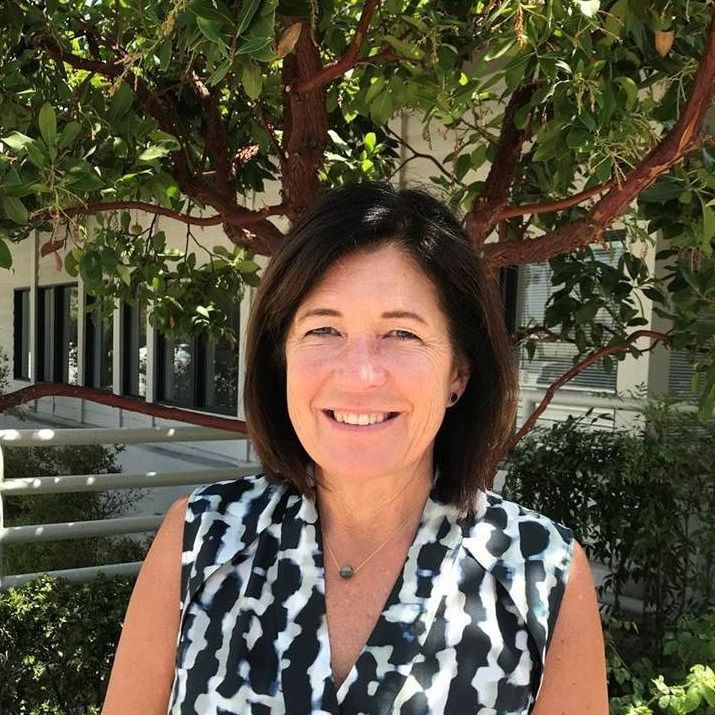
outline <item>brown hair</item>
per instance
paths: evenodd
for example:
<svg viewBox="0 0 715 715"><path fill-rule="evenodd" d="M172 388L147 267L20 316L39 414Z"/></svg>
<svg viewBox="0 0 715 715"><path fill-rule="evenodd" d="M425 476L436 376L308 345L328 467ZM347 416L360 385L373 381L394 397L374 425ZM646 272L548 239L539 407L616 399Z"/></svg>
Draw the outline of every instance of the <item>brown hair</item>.
<svg viewBox="0 0 715 715"><path fill-rule="evenodd" d="M500 450L512 427L516 403L516 382L512 350L503 320L503 310L494 278L486 273L482 263L456 217L438 200L421 190L396 190L386 184L366 182L333 190L296 222L265 272L253 306L247 333L247 370L244 395L245 413L251 438L267 477L293 484L301 493L312 493L311 461L298 439L288 415L286 391L285 340L297 308L325 274L341 258L357 252L374 250L388 244L398 245L435 284L447 319L455 354L467 361L471 374L465 390L458 402L448 409L435 441L434 462L439 475L435 488L440 498L469 512L479 489L490 486Z"/></svg>

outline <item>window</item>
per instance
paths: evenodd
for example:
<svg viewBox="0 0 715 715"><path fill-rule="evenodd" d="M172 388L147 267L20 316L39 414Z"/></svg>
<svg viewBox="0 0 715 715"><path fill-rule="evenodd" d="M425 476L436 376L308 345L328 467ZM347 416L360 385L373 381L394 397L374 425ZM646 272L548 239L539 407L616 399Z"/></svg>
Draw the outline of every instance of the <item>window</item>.
<svg viewBox="0 0 715 715"><path fill-rule="evenodd" d="M112 391L113 386L113 321L111 316L103 317L100 311L94 307L92 298L88 298L85 316L85 347L84 382L86 386Z"/></svg>
<svg viewBox="0 0 715 715"><path fill-rule="evenodd" d="M692 359L689 353L679 350L672 350L670 354L668 382L668 389L669 393L685 400L691 400L696 397L692 389L693 369Z"/></svg>
<svg viewBox="0 0 715 715"><path fill-rule="evenodd" d="M537 342L536 349L533 359L529 360L525 349L521 347L519 357L519 368L524 372L523 386L542 388L548 387L557 379L573 366L573 358L576 354L576 347L569 344L559 343ZM521 266L519 273L519 283L517 312L519 325L524 326L530 322L542 325L546 304L549 298L558 288L551 284L552 273L549 263ZM617 362L612 371L607 373L599 364L582 371L566 385L564 389L603 391L616 391ZM609 249L595 251L599 259L615 266L623 252L622 244L614 241ZM606 316L599 317L600 322L606 322Z"/></svg>
<svg viewBox="0 0 715 715"><path fill-rule="evenodd" d="M158 342L157 376L158 400L172 404L214 412L235 415L237 410L238 374L238 346L225 339L214 341L201 336L192 338L170 337L160 335ZM239 308L237 304L230 309L230 323L235 336L239 334Z"/></svg>
<svg viewBox="0 0 715 715"><path fill-rule="evenodd" d="M30 289L14 290L14 315L13 336L14 340L13 373L15 379L31 380L31 362L30 339L31 320L30 311Z"/></svg>
<svg viewBox="0 0 715 715"><path fill-rule="evenodd" d="M145 305L134 305L124 304L122 311L123 329L122 360L123 369L122 380L122 393L136 397L146 397L147 332L147 317Z"/></svg>
<svg viewBox="0 0 715 715"><path fill-rule="evenodd" d="M41 288L38 291L38 319L37 323L38 367L38 377L40 381L58 382L78 384L77 321L78 317L78 291L76 285Z"/></svg>

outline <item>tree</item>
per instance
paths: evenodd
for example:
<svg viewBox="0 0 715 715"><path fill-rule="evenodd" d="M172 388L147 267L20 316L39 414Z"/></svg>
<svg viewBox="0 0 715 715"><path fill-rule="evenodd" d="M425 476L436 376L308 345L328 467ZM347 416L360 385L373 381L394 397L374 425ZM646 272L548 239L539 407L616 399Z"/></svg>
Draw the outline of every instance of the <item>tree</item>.
<svg viewBox="0 0 715 715"><path fill-rule="evenodd" d="M513 337L533 351L537 340L560 340L577 346L577 364L553 389L586 365L648 350L658 341L692 353L705 415L715 406L715 264L712 257L715 192L713 141L702 125L715 89L715 27L707 0L546 0L527 3L520 0L309 0L5 0L0 11L0 136L4 145L0 160L0 264L10 265L8 242L22 241L37 227L50 235L41 252L52 253L103 302L143 300L152 305L152 319L166 330L224 332L221 298L257 281L254 254L272 254L283 238L274 218L293 220L316 200L322 188L359 178L389 178L419 154L388 122L402 111L421 119L427 132L447 128L455 148L443 162L432 156L435 187L465 214L465 227L498 279L500 268L550 260L559 287L540 326L524 326ZM629 240L664 241L658 277L636 253L625 252L615 268L598 259L593 250L617 219ZM168 256L163 235L154 225L132 225L131 208L175 218L187 225L186 251ZM209 250L199 245L191 230L198 225L222 225L235 250ZM645 294L674 326L666 333L645 329L640 294ZM278 183L280 200L256 209L248 208L248 197ZM51 391L89 395L83 388L34 387L4 404ZM95 230L87 231L87 216L96 216Z"/></svg>

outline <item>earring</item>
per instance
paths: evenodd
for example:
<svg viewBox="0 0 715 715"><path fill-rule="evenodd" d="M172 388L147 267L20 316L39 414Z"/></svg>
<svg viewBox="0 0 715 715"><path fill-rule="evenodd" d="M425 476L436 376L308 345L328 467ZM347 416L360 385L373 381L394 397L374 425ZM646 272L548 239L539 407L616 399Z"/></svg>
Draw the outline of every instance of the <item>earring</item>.
<svg viewBox="0 0 715 715"><path fill-rule="evenodd" d="M452 392L449 397L449 405L452 406L456 403L459 398L459 396L456 392Z"/></svg>

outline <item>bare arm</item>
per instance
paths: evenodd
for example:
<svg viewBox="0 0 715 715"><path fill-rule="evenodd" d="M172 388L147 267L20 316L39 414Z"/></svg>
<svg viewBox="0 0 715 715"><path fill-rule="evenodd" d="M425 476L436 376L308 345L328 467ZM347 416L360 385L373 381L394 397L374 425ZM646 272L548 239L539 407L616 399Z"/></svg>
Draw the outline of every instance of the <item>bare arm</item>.
<svg viewBox="0 0 715 715"><path fill-rule="evenodd" d="M187 498L182 498L172 505L155 537L138 577L128 607L110 678L102 715L126 715L131 712L145 715L166 715L173 679L180 614L180 587L183 528Z"/></svg>
<svg viewBox="0 0 715 715"><path fill-rule="evenodd" d="M543 684L533 711L533 715L607 715L608 709L604 644L594 587L587 559L582 548L576 543L571 570L545 663Z"/></svg>

